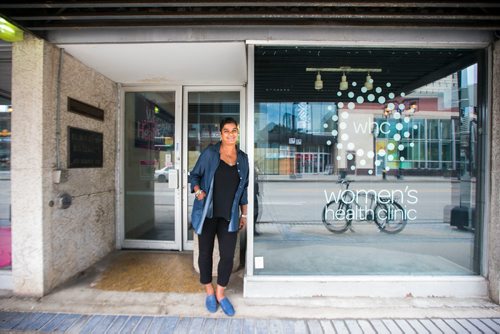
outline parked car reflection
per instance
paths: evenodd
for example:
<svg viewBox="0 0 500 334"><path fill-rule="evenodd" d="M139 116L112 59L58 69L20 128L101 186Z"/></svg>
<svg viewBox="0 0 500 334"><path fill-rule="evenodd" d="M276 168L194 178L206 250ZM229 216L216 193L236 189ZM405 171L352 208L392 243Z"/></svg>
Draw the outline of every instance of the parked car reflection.
<svg viewBox="0 0 500 334"><path fill-rule="evenodd" d="M154 175L154 177L155 181L162 182L168 182L168 173L171 168L172 170L172 167L164 167L164 168L157 170L155 170Z"/></svg>

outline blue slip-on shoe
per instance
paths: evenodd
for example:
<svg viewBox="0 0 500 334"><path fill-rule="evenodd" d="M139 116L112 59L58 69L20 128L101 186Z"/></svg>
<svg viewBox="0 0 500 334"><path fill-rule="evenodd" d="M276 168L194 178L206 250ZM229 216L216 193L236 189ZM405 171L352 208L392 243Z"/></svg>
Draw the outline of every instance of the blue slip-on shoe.
<svg viewBox="0 0 500 334"><path fill-rule="evenodd" d="M231 303L228 298L227 299L226 297L219 301L219 303L220 305L225 314L229 316L234 316L235 312L235 311L232 304Z"/></svg>
<svg viewBox="0 0 500 334"><path fill-rule="evenodd" d="M214 313L217 311L217 302L216 298L214 294L210 295L207 295L205 303L206 307L209 312Z"/></svg>

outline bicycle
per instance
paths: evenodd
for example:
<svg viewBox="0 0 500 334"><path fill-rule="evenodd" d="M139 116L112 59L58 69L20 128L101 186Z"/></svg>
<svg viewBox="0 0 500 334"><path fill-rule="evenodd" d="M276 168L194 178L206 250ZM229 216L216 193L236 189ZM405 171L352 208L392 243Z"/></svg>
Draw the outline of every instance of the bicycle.
<svg viewBox="0 0 500 334"><path fill-rule="evenodd" d="M323 223L328 230L334 233L340 234L345 232L349 229L353 231L351 226L353 218L357 218L359 214L359 221L372 221L376 224L380 231L390 234L395 234L400 232L405 228L407 221L406 213L403 207L396 200L389 197L381 197L369 192L359 193L355 196L353 191L348 191L352 180L341 179L337 182L345 187L338 199L335 199L326 204L322 213L322 219ZM359 203L359 197L366 197L365 204L365 211Z"/></svg>

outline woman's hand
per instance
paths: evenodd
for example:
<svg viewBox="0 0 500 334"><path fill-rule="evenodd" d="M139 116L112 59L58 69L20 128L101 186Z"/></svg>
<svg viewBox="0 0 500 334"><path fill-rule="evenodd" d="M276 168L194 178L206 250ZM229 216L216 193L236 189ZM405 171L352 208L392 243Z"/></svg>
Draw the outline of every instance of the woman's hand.
<svg viewBox="0 0 500 334"><path fill-rule="evenodd" d="M199 195L195 195L196 199L201 201L202 200L206 197L206 194L202 189L200 193L197 194Z"/></svg>
<svg viewBox="0 0 500 334"><path fill-rule="evenodd" d="M240 230L244 228L246 226L247 218L242 216L240 218L239 224L239 228Z"/></svg>

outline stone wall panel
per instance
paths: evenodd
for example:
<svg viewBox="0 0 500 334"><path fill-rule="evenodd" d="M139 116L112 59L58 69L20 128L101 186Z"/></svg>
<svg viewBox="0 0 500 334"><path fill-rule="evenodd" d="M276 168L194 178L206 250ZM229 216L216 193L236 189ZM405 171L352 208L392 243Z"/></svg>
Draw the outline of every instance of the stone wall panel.
<svg viewBox="0 0 500 334"><path fill-rule="evenodd" d="M115 248L115 188L117 84L83 64L67 53L63 53L62 70L58 76L61 56L60 48L28 35L25 40L13 45L13 142L12 182L13 276L15 294L42 296L58 285L92 265ZM103 133L104 164L102 168L82 168L68 169L68 126L80 128ZM67 96L105 110L105 121L100 121L67 111ZM72 205L65 210L51 204L62 191L72 195ZM61 183L54 182L53 175L56 168L62 171ZM58 127L60 131L60 146L56 145ZM58 97L59 101L59 128L57 122Z"/></svg>

